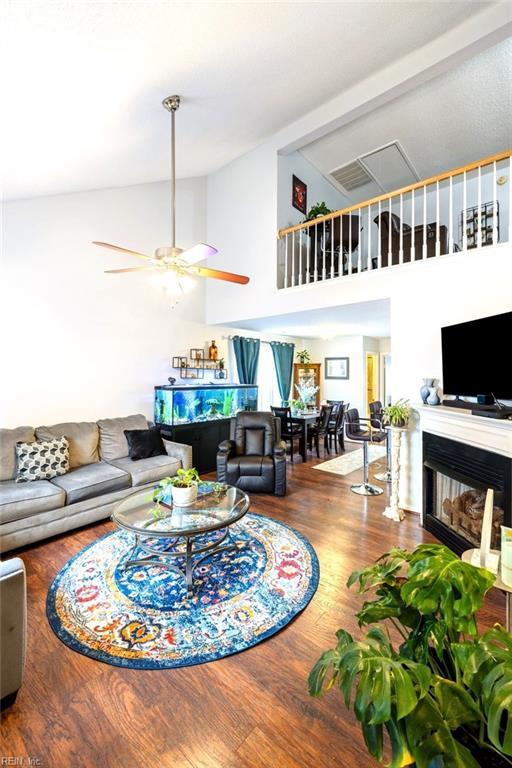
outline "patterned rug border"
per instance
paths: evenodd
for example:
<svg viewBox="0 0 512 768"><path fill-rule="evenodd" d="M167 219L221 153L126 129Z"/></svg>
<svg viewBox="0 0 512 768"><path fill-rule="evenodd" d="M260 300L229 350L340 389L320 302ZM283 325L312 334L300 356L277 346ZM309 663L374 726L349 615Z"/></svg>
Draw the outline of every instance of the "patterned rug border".
<svg viewBox="0 0 512 768"><path fill-rule="evenodd" d="M244 648L229 652L204 654L191 661L186 659L170 662L166 660L125 659L110 655L102 651L90 649L71 635L63 626L53 607L55 603L55 594L59 586L60 581L76 559L99 542L112 536L120 531L116 530L103 535L85 546L69 559L56 575L49 588L46 601L46 615L51 628L59 640L74 651L94 660L113 666L129 669L143 669L147 670L168 669L199 665L231 656L244 651L259 644L279 632L294 621L304 610L311 601L317 590L320 576L320 567L318 557L312 544L303 534L288 524L274 518L251 511L249 514L259 518L268 519L290 530L305 546L311 557L311 580L307 591L293 613L292 617L283 620L249 643Z"/></svg>

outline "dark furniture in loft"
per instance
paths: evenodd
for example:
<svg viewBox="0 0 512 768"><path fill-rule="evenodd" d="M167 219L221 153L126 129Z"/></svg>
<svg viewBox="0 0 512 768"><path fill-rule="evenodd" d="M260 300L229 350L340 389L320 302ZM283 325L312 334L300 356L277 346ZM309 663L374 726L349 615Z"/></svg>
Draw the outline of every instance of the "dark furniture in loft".
<svg viewBox="0 0 512 768"><path fill-rule="evenodd" d="M340 276L340 245L342 256L342 275L348 274L349 257L355 252L359 244L360 222L359 216L347 214L309 227L308 234L310 238L309 269L310 280L314 278L316 264L318 281L323 278L324 258L326 278ZM306 264L307 255L303 253L303 264Z"/></svg>
<svg viewBox="0 0 512 768"><path fill-rule="evenodd" d="M423 224L415 226L413 230L408 224L402 223L402 246L404 263L411 261L411 250L413 242L415 250L414 260L421 260L423 256L424 230ZM389 242L390 216L389 212L385 211L373 219L379 228L381 249L381 267L389 266L389 256L390 246ZM399 264L400 240L400 217L395 214L391 214L391 265ZM426 241L427 259L436 256L437 223L433 222L426 225ZM439 225L440 254L448 253L448 228L444 225ZM454 251L459 249L454 245Z"/></svg>
<svg viewBox="0 0 512 768"><path fill-rule="evenodd" d="M217 457L217 480L250 492L272 493L283 497L286 493L286 449L280 438L280 421L269 412L238 412L235 422L233 439L223 441L219 446Z"/></svg>

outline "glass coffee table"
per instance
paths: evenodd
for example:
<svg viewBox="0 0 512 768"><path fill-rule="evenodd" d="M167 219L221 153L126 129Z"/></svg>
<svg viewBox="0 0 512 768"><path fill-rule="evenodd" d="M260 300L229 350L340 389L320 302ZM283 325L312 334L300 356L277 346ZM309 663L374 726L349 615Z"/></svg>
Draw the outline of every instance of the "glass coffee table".
<svg viewBox="0 0 512 768"><path fill-rule="evenodd" d="M119 528L133 533L135 538L133 550L124 567L158 566L174 571L185 578L188 598L193 597L193 572L202 561L220 552L240 546L230 539L230 526L242 518L248 511L250 502L248 495L236 487L226 486L221 493L210 490L213 484L204 484L200 489L197 500L188 507L175 507L170 500L164 498L157 507L152 495L157 489L139 491L125 498L114 508L112 519ZM201 542L196 539L206 534L217 534ZM133 557L138 550L144 553L145 557ZM184 569L176 563L180 557L184 563Z"/></svg>

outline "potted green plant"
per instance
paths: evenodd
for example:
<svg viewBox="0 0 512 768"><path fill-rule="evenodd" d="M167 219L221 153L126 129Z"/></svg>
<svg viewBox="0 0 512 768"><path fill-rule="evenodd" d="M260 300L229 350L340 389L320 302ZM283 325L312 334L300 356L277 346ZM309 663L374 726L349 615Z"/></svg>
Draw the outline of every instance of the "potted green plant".
<svg viewBox="0 0 512 768"><path fill-rule="evenodd" d="M405 399L400 399L395 403L384 407L382 413L382 420L384 425L388 425L394 427L407 427L411 413L411 409L409 405L409 401Z"/></svg>
<svg viewBox="0 0 512 768"><path fill-rule="evenodd" d="M311 207L304 220L305 221L309 221L314 219L328 214L332 212L327 206L325 202L317 203Z"/></svg>
<svg viewBox="0 0 512 768"><path fill-rule="evenodd" d="M309 365L310 361L311 361L310 354L308 350L304 349L305 350L299 351L295 354L298 360L301 365Z"/></svg>
<svg viewBox="0 0 512 768"><path fill-rule="evenodd" d="M168 493L169 489L172 489L172 500L174 505L181 507L191 506L197 498L197 487L200 481L200 477L198 472L194 467L186 470L179 468L175 476L163 478L159 484L157 493L154 498L157 505Z"/></svg>
<svg viewBox="0 0 512 768"><path fill-rule="evenodd" d="M347 708L352 708L360 723L367 750L380 763L384 763L384 735L389 738L391 755L390 768L412 765L422 768L500 768L512 765L512 636L499 624L479 635L475 616L495 578L490 572L463 562L448 548L439 544L421 544L412 552L394 548L371 565L353 573L346 586L358 585L359 593L365 597L361 610L356 614L360 626L371 627L362 640L356 640L344 629L338 630L336 647L321 656L309 675L309 693L319 697L324 690L339 687ZM400 644L397 649L389 632L388 623Z"/></svg>

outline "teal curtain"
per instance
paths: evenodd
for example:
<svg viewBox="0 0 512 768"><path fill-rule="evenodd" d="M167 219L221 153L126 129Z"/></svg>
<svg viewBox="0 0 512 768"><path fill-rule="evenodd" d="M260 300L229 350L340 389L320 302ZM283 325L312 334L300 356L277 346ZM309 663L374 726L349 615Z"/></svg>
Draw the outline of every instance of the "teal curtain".
<svg viewBox="0 0 512 768"><path fill-rule="evenodd" d="M273 341L270 344L272 350L277 377L279 390L283 405L289 400L290 395L293 367L294 352L295 346L293 343L285 343Z"/></svg>
<svg viewBox="0 0 512 768"><path fill-rule="evenodd" d="M248 384L255 385L257 382L257 375L260 345L260 340L258 339L236 336L232 338L239 380L240 384Z"/></svg>

